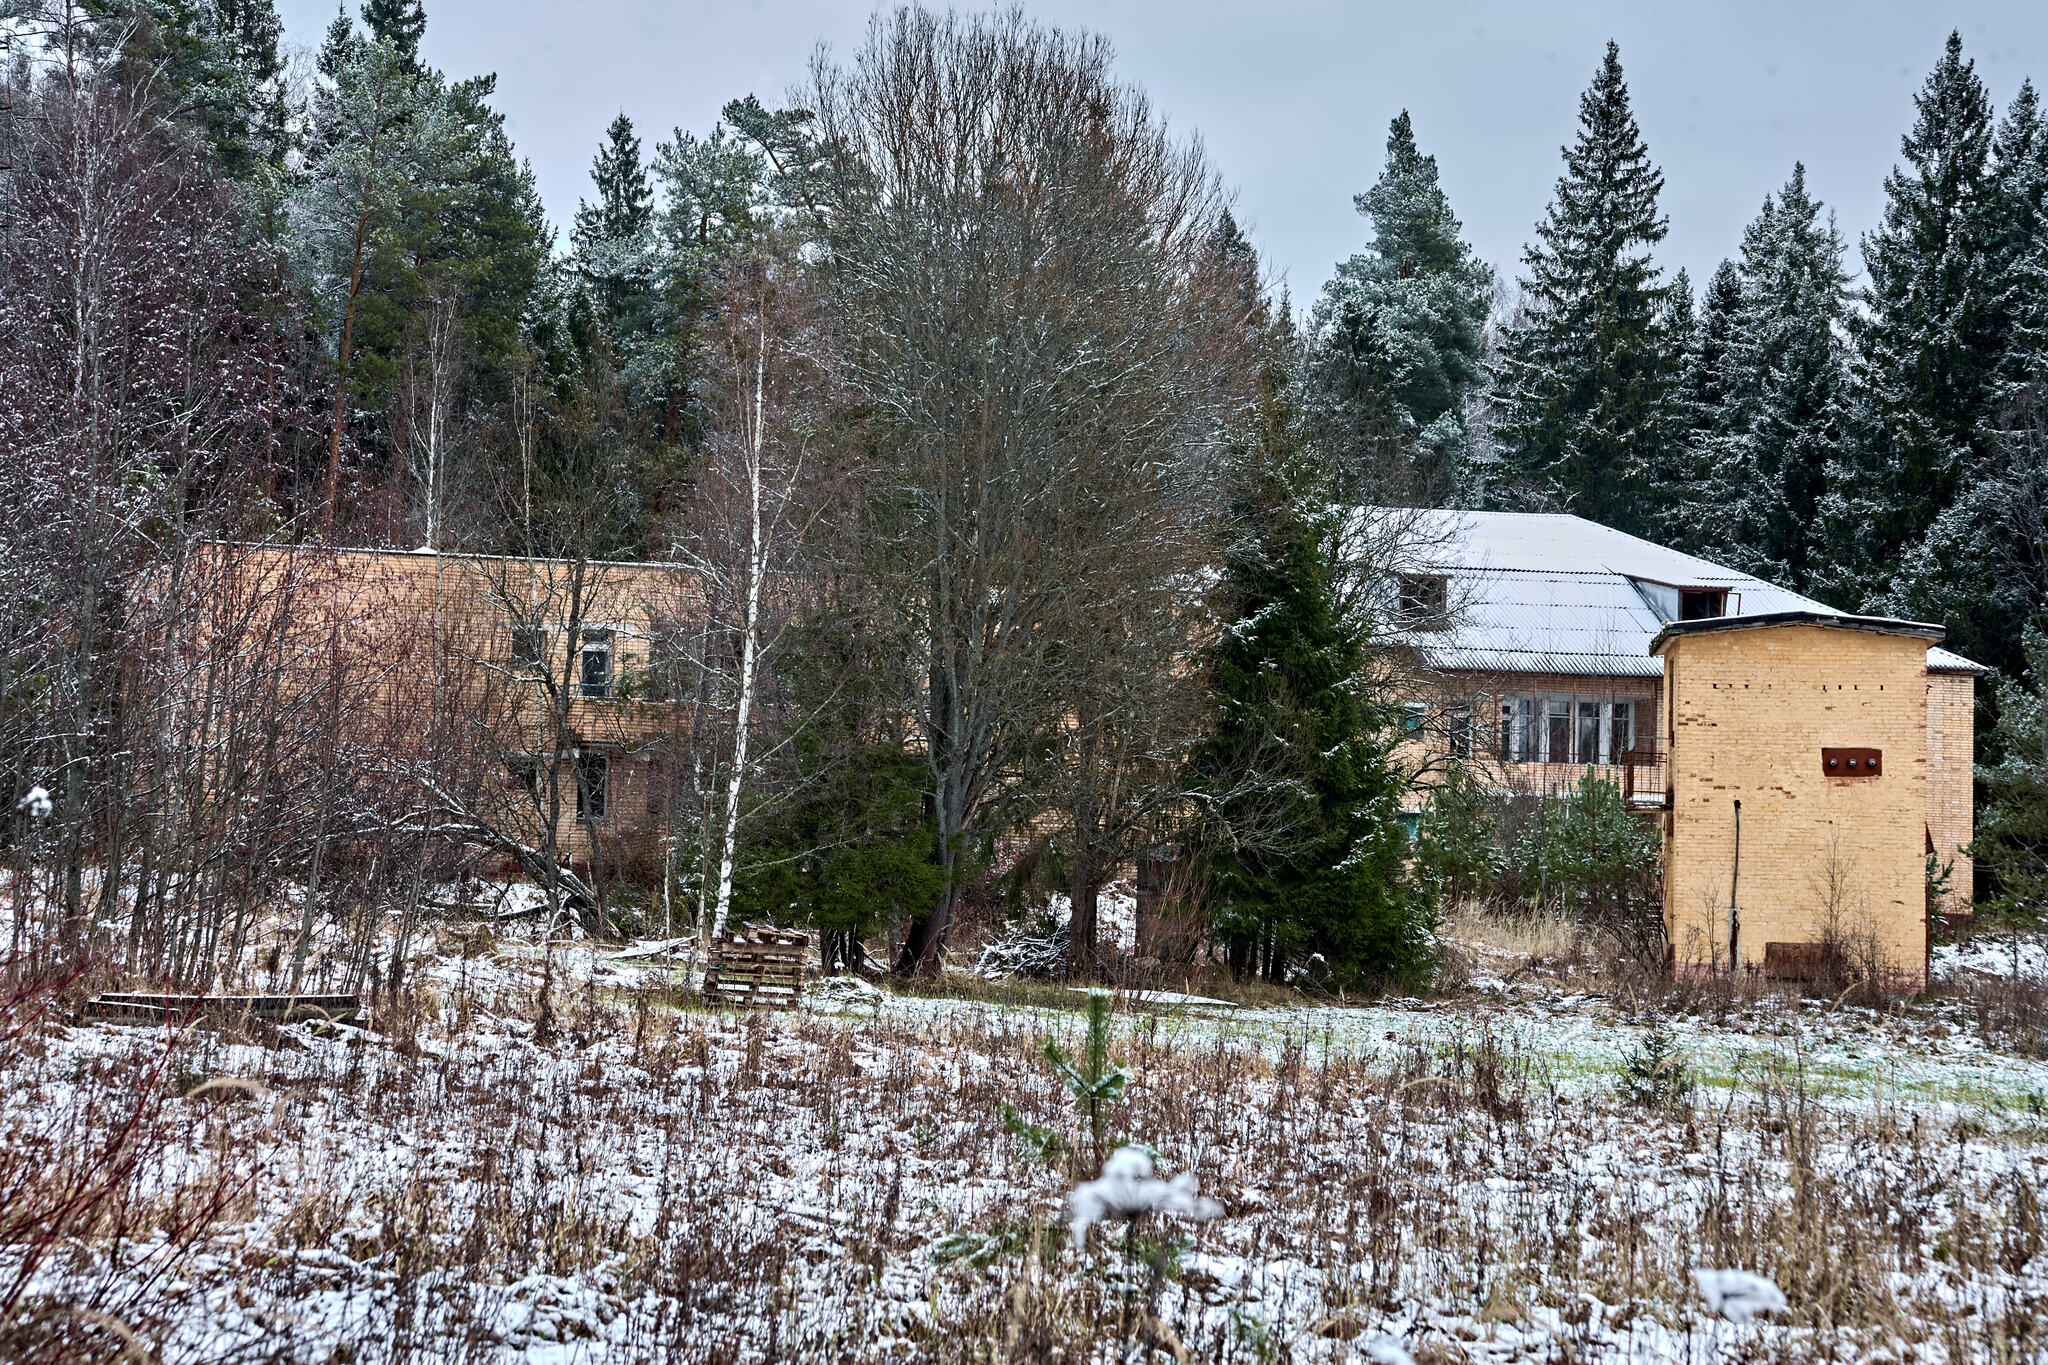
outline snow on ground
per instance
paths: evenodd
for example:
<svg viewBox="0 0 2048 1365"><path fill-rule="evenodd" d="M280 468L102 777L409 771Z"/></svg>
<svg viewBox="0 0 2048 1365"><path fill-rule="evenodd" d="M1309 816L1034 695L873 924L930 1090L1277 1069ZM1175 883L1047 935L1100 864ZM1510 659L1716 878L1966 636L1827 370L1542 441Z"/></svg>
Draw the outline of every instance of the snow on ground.
<svg viewBox="0 0 2048 1365"><path fill-rule="evenodd" d="M1964 972L1990 978L2017 979L2038 986L2048 985L2048 941L2036 936L1987 933L1974 937L1963 943L1937 945L1932 952L1931 974L1937 983L1954 980Z"/></svg>
<svg viewBox="0 0 2048 1365"><path fill-rule="evenodd" d="M847 977L815 983L803 1014L746 1018L688 1006L664 955L453 934L416 978L432 988L425 1015L374 1019L375 1031L299 1027L256 1041L187 1033L166 1061L180 1092L211 1076L260 1084L166 1104L163 1153L137 1179L142 1203L245 1177L212 1232L181 1258L162 1233L46 1262L35 1284L57 1299L171 1267L140 1307L158 1306L165 1363L228 1361L946 1360L972 1358L1140 1359L1139 1341L1204 1360L1629 1361L1850 1358L1897 1361L2048 1360L2048 1259L2040 1210L2048 1195L2048 1061L1987 1046L1955 1003L1885 1013L1832 1003L1765 1000L1661 1021L1698 1087L1685 1107L1645 1110L1618 1094L1651 1020L1632 1000L1494 977L1461 998L1230 1008L1119 996L1112 1050L1136 1076L1107 1136L1150 1143L1165 1177L1188 1173L1224 1210L1213 1222L1156 1222L1128 1254L1120 1230L1065 1245L1066 1192L1092 1172L1089 1133L1039 1051L1045 1036L1078 1040L1075 1008L893 993ZM160 1029L52 1026L0 1058L0 1136L19 1150L78 1137L165 1052ZM1744 1325L1711 1315L1693 1280L1697 1269L1757 1272L1784 1292L1789 1309ZM1003 1108L1070 1145L1071 1163L1043 1165L1012 1132Z"/></svg>

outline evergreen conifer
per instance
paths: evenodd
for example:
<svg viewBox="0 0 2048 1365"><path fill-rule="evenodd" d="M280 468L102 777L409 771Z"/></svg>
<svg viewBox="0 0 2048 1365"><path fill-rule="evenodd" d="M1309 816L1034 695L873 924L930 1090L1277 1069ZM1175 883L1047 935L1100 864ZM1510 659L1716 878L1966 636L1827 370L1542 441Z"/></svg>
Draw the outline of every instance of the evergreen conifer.
<svg viewBox="0 0 2048 1365"><path fill-rule="evenodd" d="M1664 177L1651 162L1631 108L1616 44L1610 42L1593 84L1582 96L1576 144L1564 149L1565 169L1535 243L1524 252L1525 319L1506 337L1499 379L1501 410L1499 433L1511 464L1528 480L1583 515L1633 533L1652 528L1657 490L1650 485L1678 434L1672 398L1676 367L1662 322L1667 292L1649 250L1666 236L1667 223L1657 204Z"/></svg>
<svg viewBox="0 0 2048 1365"><path fill-rule="evenodd" d="M1868 282L1863 308L1849 316L1855 340L1852 404L1853 442L1830 476L1825 511L1828 564L1815 585L1844 605L1910 613L1915 595L1914 549L1936 520L1986 464L1998 401L1999 313L1993 250L1997 199L1992 169L1993 122L1990 101L1956 33L1950 33L1943 56L1915 98L1916 121L1901 143L1905 164L1888 175L1882 223L1862 241Z"/></svg>
<svg viewBox="0 0 2048 1365"><path fill-rule="evenodd" d="M1391 762L1398 717L1362 689L1364 637L1339 606L1330 554L1327 502L1293 432L1294 419L1276 399L1268 414L1279 458L1253 476L1237 507L1244 534L1227 559L1227 581L1236 620L1216 645L1212 666L1218 720L1194 759L1197 786L1207 794L1218 820L1206 854L1215 879L1219 931L1229 945L1233 969L1284 981L1289 963L1306 963L1312 979L1334 987L1425 977L1433 961L1432 902L1408 876L1408 838L1396 815L1403 780Z"/></svg>
<svg viewBox="0 0 2048 1365"><path fill-rule="evenodd" d="M1741 262L1723 262L1710 285L1700 339L1682 390L1690 434L1693 481L1673 509L1685 548L1802 591L1813 579L1816 523L1828 469L1840 456L1847 369L1839 334L1847 307L1840 235L1806 188L1804 165L1796 165L1790 179L1744 231Z"/></svg>
<svg viewBox="0 0 2048 1365"><path fill-rule="evenodd" d="M1376 184L1354 198L1356 209L1374 225L1373 246L1339 265L1310 319L1315 343L1313 395L1325 441L1338 450L1341 493L1402 496L1435 502L1453 494L1468 445L1463 404L1484 378L1483 353L1493 274L1474 257L1440 184L1436 160L1418 150L1406 110L1390 124L1385 169ZM1379 477L1391 462L1410 471L1407 488L1384 489Z"/></svg>
<svg viewBox="0 0 2048 1365"><path fill-rule="evenodd" d="M2001 678L1997 685L1997 728L1993 746L2000 755L1998 762L1978 766L1977 777L1984 798L1970 852L1986 883L1978 888L1983 905L2012 920L2038 925L2048 919L2048 700L2043 690L2048 683L2048 638L2035 623L2023 629L2024 677Z"/></svg>
<svg viewBox="0 0 2048 1365"><path fill-rule="evenodd" d="M654 267L651 256L654 201L640 143L630 118L621 111L607 128L605 139L591 165L597 202L579 202L572 235L578 270L591 285L599 308L622 352L629 355L644 323Z"/></svg>
<svg viewBox="0 0 2048 1365"><path fill-rule="evenodd" d="M419 49L427 24L422 0L365 0L361 12L364 23L373 39L390 43L401 59L411 65L419 65Z"/></svg>

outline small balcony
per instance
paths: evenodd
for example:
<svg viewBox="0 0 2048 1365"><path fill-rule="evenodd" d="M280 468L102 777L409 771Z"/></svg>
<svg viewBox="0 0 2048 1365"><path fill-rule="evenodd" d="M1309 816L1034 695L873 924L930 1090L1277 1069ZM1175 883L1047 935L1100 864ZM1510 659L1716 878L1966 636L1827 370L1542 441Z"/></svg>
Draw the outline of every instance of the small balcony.
<svg viewBox="0 0 2048 1365"><path fill-rule="evenodd" d="M1638 809L1658 809L1665 803L1667 769L1663 744L1661 740L1642 740L1610 762L1558 762L1534 759L1529 760L1497 759L1489 766L1501 789L1521 795L1555 794L1575 788L1588 776L1617 786L1627 804Z"/></svg>

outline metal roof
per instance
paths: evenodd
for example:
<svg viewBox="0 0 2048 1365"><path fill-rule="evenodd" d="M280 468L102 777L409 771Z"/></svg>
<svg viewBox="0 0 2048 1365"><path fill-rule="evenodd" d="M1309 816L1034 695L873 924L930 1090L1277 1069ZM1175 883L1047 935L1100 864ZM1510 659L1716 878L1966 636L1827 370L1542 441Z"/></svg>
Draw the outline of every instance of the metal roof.
<svg viewBox="0 0 2048 1365"><path fill-rule="evenodd" d="M1725 588L1729 616L1767 616L1790 612L1841 616L1834 608L1745 573L1679 552L1573 515L1358 508L1352 524L1363 531L1383 522L1409 543L1401 558L1401 571L1443 575L1448 581L1449 618L1443 629L1407 631L1400 635L1434 669L1648 678L1662 675L1662 660L1649 650L1671 617L1655 603L1662 589ZM1928 651L1929 669L1981 673L1981 666L1936 646Z"/></svg>

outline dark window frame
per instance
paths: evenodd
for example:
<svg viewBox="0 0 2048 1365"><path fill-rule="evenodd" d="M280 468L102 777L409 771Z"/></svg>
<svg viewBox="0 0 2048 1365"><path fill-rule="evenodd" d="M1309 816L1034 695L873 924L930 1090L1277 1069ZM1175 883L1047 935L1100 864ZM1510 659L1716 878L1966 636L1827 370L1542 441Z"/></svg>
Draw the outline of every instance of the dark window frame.
<svg viewBox="0 0 2048 1365"><path fill-rule="evenodd" d="M609 818L610 805L611 756L606 752L585 750L576 755L576 818L583 823L600 823Z"/></svg>
<svg viewBox="0 0 2048 1365"><path fill-rule="evenodd" d="M579 695L585 698L606 699L612 696L616 681L616 665L613 634L610 630L582 631L579 645L577 681ZM601 671L599 677L593 678L592 659L601 660Z"/></svg>
<svg viewBox="0 0 2048 1365"><path fill-rule="evenodd" d="M1401 573L1396 576L1396 622L1404 627L1428 629L1441 628L1447 624L1448 610L1448 577L1437 574Z"/></svg>
<svg viewBox="0 0 2048 1365"><path fill-rule="evenodd" d="M1728 590L1723 588L1684 588L1679 590L1679 620L1711 619L1727 615Z"/></svg>

